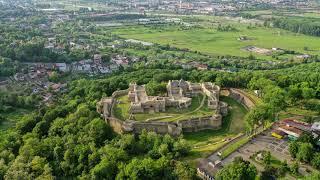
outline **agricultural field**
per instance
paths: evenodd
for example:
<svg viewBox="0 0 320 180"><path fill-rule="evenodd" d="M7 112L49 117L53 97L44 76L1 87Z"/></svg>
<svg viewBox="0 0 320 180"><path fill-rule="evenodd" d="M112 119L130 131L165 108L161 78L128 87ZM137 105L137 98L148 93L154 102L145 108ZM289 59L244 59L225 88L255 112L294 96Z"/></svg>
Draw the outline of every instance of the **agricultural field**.
<svg viewBox="0 0 320 180"><path fill-rule="evenodd" d="M315 111L303 109L299 107L290 107L285 110L280 112L279 115L279 119L293 118L291 117L297 118L302 121L310 121L314 118L319 119L319 113Z"/></svg>
<svg viewBox="0 0 320 180"><path fill-rule="evenodd" d="M213 22L211 26L206 25L201 27L179 28L179 26L167 26L155 28L151 26L135 26L122 28L117 30L116 34L123 38L132 39L136 39L153 43L166 44L180 48L187 48L191 50L197 51L211 55L218 55L223 56L227 55L247 57L251 54L261 59L275 60L275 58L270 55L261 54L254 52L250 52L244 49L245 47L252 46L271 50L273 48L278 48L288 50L292 50L299 54L320 55L320 51L319 47L320 41L320 37L313 37L295 33L275 28L267 28L260 25L257 26L243 23L239 23L235 21L227 21L225 25L229 24L237 30L235 31L220 31L216 30L217 24L222 23L222 19L220 17ZM293 59L296 55L288 55L286 54L277 58L279 59ZM239 37L245 37L249 40L239 40Z"/></svg>
<svg viewBox="0 0 320 180"><path fill-rule="evenodd" d="M155 121L153 120L161 121L165 121L167 122L172 121L176 121L190 118L195 117L199 117L208 116L213 114L213 110L210 110L207 105L207 100L206 96L202 95L197 96L192 98L192 102L190 107L186 109L168 108L166 112L152 113L140 113L132 115L131 119L132 118L137 121ZM114 107L114 115L118 118L124 120L129 119L130 116L129 111L130 106L130 102L127 95L118 98L119 103Z"/></svg>
<svg viewBox="0 0 320 180"><path fill-rule="evenodd" d="M66 0L54 1L46 1L48 0L38 3L41 4L45 4L49 2L53 8L68 10L73 10L73 11L81 9L79 8L89 7L96 10L105 10L105 11L109 10L113 10L113 8L105 5L105 3L101 2L80 1L70 1Z"/></svg>

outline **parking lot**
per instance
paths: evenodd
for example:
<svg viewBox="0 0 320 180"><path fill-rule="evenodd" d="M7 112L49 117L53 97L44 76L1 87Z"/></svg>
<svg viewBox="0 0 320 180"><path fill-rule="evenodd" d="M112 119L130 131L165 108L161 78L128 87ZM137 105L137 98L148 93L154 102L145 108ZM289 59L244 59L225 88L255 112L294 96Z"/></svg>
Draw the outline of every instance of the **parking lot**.
<svg viewBox="0 0 320 180"><path fill-rule="evenodd" d="M251 156L258 151L262 151L263 150L268 151L276 158L282 161L286 160L289 164L291 161L291 157L288 150L288 142L285 140L280 140L270 136L270 131L267 131L263 133L254 138L242 147L240 148L236 151L226 158L222 160L222 165L226 165L233 161L234 157L240 156L244 159L249 161L252 163L261 171L263 170L263 167L250 159L250 155Z"/></svg>
<svg viewBox="0 0 320 180"><path fill-rule="evenodd" d="M223 167L231 163L235 157L241 156L244 160L249 161L257 167L258 171L263 171L264 167L260 164L249 158L258 151L266 150L264 151L270 151L271 155L277 159L281 161L286 161L289 165L293 163L293 160L290 155L289 150L289 145L288 140L284 139L278 139L270 135L272 130L267 130L253 138L253 139L233 153L226 158L220 161ZM221 167L214 168L209 166L207 162L215 162L221 158L215 153L208 157L206 163L202 163L202 168L206 169L210 174L214 175ZM310 174L305 169L312 169L312 167L305 165L301 165L299 171L303 175Z"/></svg>

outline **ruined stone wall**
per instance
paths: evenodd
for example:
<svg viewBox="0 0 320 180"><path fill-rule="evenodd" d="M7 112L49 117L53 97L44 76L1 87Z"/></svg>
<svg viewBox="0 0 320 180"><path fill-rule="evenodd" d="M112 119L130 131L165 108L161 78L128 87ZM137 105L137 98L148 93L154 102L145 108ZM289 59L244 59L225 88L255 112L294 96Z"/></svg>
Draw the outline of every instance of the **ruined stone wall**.
<svg viewBox="0 0 320 180"><path fill-rule="evenodd" d="M141 133L145 128L145 130L155 132L161 134L169 134L173 136L177 136L181 135L182 131L181 127L179 127L176 123L162 122L134 122L133 125L133 132L138 134Z"/></svg>
<svg viewBox="0 0 320 180"><path fill-rule="evenodd" d="M221 127L222 123L222 116L220 115L213 115L215 116L210 116L197 118L193 118L186 120L182 120L178 122L139 122L135 121L131 122L130 126L130 132L132 129L132 132L137 134L141 133L144 128L148 131L152 131L161 134L169 134L173 136L178 136L182 134L182 132L195 132L207 129L218 129Z"/></svg>
<svg viewBox="0 0 320 180"><path fill-rule="evenodd" d="M250 109L254 107L255 105L254 101L252 100L247 96L239 90L231 88L232 89L229 89L230 94L229 96L234 99L238 102L242 104L248 109Z"/></svg>
<svg viewBox="0 0 320 180"><path fill-rule="evenodd" d="M224 102L221 101L219 102L220 112L222 116L227 116L228 114L228 108L229 110L228 105L228 104Z"/></svg>
<svg viewBox="0 0 320 180"><path fill-rule="evenodd" d="M111 117L106 118L105 120L115 132L119 134L123 133L123 121L119 119Z"/></svg>
<svg viewBox="0 0 320 180"><path fill-rule="evenodd" d="M120 97L118 96L128 95L129 90L127 89L125 90L118 90L114 92L113 91L112 97L115 98Z"/></svg>
<svg viewBox="0 0 320 180"><path fill-rule="evenodd" d="M115 118L112 113L112 117L104 117L106 122L112 127L115 132L120 133L133 133L140 134L144 128L148 131L152 131L161 134L169 134L173 136L178 136L182 134L182 132L196 132L201 130L210 129L217 129L221 127L222 123L222 116L219 114L211 116L204 117L198 118L193 118L186 120L182 120L178 122L148 122L128 121L130 120L125 121ZM112 98L116 98L120 96L127 95L129 90L120 90L116 91L112 94ZM113 101L112 106L112 110L116 102L116 101Z"/></svg>
<svg viewBox="0 0 320 180"><path fill-rule="evenodd" d="M123 121L113 117L106 118L106 122L113 128L115 132L120 133L131 133L140 134L144 130L155 132L161 134L168 134L174 136L178 136L182 134L182 132L195 132L207 129L220 129L222 122L222 115L216 115L214 116L210 116L198 118L194 118L186 120L182 120L178 122L149 122L127 121Z"/></svg>
<svg viewBox="0 0 320 180"><path fill-rule="evenodd" d="M196 118L191 118L193 119L179 121L178 124L182 128L183 132L195 132L207 129L218 129L221 127L222 123L222 116L220 115L213 115L215 116L211 116Z"/></svg>

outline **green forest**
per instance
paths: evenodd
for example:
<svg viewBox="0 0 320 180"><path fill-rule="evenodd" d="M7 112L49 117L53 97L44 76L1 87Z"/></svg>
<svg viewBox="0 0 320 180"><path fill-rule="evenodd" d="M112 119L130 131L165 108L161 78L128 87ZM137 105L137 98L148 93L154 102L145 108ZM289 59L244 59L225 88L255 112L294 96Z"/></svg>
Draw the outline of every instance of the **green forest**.
<svg viewBox="0 0 320 180"><path fill-rule="evenodd" d="M319 136L309 133L298 131L299 137L292 141L289 136L279 139L271 136L273 126L277 127L283 119L293 118L309 125L320 121L320 51L318 43L320 35L319 8L315 1L279 1L273 3L252 1L181 1L133 1L121 0L113 1L93 0L74 1L60 0L50 1L18 0L0 1L0 180L33 179L41 180L68 179L111 179L141 179L192 180L201 178L202 165L214 170L213 174L203 170L204 175L220 180L241 180L302 179L309 180L320 179L320 167ZM211 82L220 87L216 95L217 103L227 102L229 114L224 114L220 127L185 133L177 137L143 130L140 134L117 134L98 111L98 103L102 98L109 97L117 90L126 90L132 82L145 86L147 94L151 96L167 96L167 81L180 79L193 83ZM210 109L206 103L208 96L196 94L193 98L193 108L174 110L172 123L178 126L183 113L192 118L201 120L193 110L208 115L221 115L220 109ZM240 149L245 146L254 144L260 135L269 136L265 140L274 145L280 142L287 146L287 159L278 158L269 150ZM121 97L115 100L128 110L123 115L121 106L115 106L115 113L125 121L129 118L129 103L127 96L122 96L127 102L123 103ZM247 106L243 96L237 97L231 93L232 87L252 101L252 106ZM141 121L150 121L156 114L140 114ZM138 121L138 116L131 116Z"/></svg>

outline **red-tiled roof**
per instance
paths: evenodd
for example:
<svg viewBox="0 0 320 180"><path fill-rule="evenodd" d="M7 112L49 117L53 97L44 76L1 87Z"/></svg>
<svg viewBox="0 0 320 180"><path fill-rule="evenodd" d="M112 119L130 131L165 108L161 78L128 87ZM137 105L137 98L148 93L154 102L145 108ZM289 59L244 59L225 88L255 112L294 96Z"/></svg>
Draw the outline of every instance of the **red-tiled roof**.
<svg viewBox="0 0 320 180"><path fill-rule="evenodd" d="M304 131L311 131L311 126L313 125L303 122L292 119L285 119L283 120L279 123L286 124L288 126L294 127Z"/></svg>
<svg viewBox="0 0 320 180"><path fill-rule="evenodd" d="M300 130L294 127L282 126L278 127L281 128L285 130L290 131L299 135L301 135L303 132Z"/></svg>

